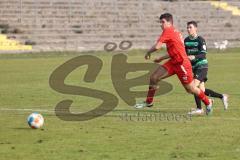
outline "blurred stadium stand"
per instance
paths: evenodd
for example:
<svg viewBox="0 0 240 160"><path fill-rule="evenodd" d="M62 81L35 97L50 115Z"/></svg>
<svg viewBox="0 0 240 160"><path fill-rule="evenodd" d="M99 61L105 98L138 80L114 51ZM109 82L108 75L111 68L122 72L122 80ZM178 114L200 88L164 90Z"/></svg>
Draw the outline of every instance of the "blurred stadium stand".
<svg viewBox="0 0 240 160"><path fill-rule="evenodd" d="M186 21L195 20L199 22L199 29L200 33L207 41L209 47L214 47L214 43L228 40L228 47L236 47L240 46L240 15L233 13L238 13L240 9L240 1L209 1L157 0L67 0L0 0L0 8L0 50L21 50L44 51L57 51L72 50L76 51L93 50L102 50L105 42L114 42L118 43L123 40L129 40L133 42L133 48L149 48L155 41L161 32L159 24L157 21L160 14L168 11L174 15L174 24L186 35Z"/></svg>

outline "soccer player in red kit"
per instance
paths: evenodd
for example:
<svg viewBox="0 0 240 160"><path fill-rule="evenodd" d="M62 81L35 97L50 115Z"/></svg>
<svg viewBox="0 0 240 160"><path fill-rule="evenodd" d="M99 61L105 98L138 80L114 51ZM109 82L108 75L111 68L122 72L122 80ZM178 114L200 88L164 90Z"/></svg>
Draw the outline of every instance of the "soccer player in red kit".
<svg viewBox="0 0 240 160"><path fill-rule="evenodd" d="M160 16L160 21L161 27L163 31L159 38L157 42L145 55L145 60L150 59L151 53L152 53L158 50L162 47L163 43L166 43L167 50L168 54L155 59L153 62L158 63L166 59L170 59L167 62L160 66L154 71L150 77L150 81L148 94L145 102L138 103L134 106L137 108L149 107L153 106L153 98L155 93L158 88L158 82L162 79L169 77L176 74L187 92L196 95L206 106L206 114L209 115L212 111L212 100L207 97L204 92L194 85L193 78L192 67L185 50L184 41L181 33L176 30L173 25L173 18L171 14L165 13Z"/></svg>

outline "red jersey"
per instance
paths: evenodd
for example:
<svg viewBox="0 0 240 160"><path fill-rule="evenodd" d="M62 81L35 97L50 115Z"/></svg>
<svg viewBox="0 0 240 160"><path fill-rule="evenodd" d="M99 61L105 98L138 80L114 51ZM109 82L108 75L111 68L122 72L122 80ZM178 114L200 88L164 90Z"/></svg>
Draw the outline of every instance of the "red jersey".
<svg viewBox="0 0 240 160"><path fill-rule="evenodd" d="M170 61L174 64L179 64L183 63L184 59L188 59L185 49L183 39L181 33L178 31L173 27L169 27L169 28L164 29L158 40L158 42L166 43L167 51L171 59Z"/></svg>

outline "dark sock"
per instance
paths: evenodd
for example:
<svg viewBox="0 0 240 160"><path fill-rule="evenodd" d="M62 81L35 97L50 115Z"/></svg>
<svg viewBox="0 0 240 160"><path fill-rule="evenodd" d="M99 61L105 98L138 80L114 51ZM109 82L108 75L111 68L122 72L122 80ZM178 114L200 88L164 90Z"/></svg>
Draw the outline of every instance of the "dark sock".
<svg viewBox="0 0 240 160"><path fill-rule="evenodd" d="M209 89L205 89L205 93L207 96L214 97L222 99L223 97L223 95L213 91L214 90Z"/></svg>
<svg viewBox="0 0 240 160"><path fill-rule="evenodd" d="M196 105L198 109L202 109L201 104L201 100L197 97L199 96L194 95Z"/></svg>

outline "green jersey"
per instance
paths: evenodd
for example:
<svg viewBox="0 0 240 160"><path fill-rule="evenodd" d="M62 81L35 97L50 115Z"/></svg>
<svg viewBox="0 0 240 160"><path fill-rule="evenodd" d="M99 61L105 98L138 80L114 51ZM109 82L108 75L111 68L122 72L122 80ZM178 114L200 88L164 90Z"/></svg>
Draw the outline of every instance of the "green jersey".
<svg viewBox="0 0 240 160"><path fill-rule="evenodd" d="M208 62L206 58L207 51L206 44L205 40L200 36L195 37L197 38L193 38L189 36L184 40L185 48L187 55L194 55L195 57L195 59L191 61L191 62L193 69L199 68L208 68Z"/></svg>

